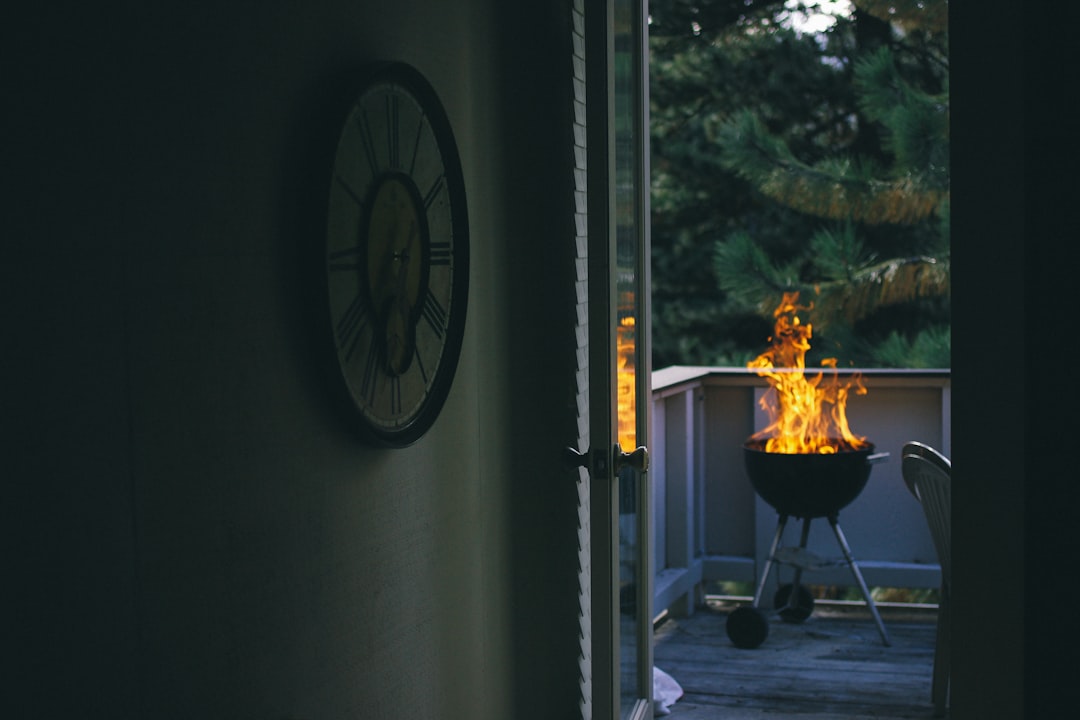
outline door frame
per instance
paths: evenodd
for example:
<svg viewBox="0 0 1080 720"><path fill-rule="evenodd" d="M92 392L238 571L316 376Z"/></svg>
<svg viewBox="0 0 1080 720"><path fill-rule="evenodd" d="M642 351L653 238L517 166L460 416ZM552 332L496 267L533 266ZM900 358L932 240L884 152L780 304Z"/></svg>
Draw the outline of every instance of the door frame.
<svg viewBox="0 0 1080 720"><path fill-rule="evenodd" d="M611 455L618 434L614 400L617 396L616 347L616 237L615 36L615 2L629 2L632 6L636 50L634 88L637 98L633 124L637 157L634 171L636 223L639 235L638 274L641 289L637 296L639 327L636 371L638 444L648 439L651 429L651 362L647 348L651 347L649 287L650 277L647 86L647 0L598 0L585 6L584 0L574 0L574 11L584 15L587 172L587 200L589 331L589 428L592 462L590 492L592 717L605 720L620 717L620 685L619 510L619 483ZM639 550L636 606L638 615L635 642L638 652L638 687L644 690L628 717L639 720L653 716L652 677L652 614L653 586L652 497L646 471L637 482L637 532ZM595 368L609 369L599 374Z"/></svg>

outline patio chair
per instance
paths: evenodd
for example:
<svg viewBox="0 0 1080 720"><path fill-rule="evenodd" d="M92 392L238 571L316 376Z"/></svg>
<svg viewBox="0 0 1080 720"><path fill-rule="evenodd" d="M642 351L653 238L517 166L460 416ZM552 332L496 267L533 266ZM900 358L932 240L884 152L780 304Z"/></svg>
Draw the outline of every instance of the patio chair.
<svg viewBox="0 0 1080 720"><path fill-rule="evenodd" d="M950 651L950 594L951 572L950 534L951 494L951 461L934 449L920 442L908 442L902 449L902 475L907 486L924 510L941 567L941 583L931 695L935 717L944 717L948 703Z"/></svg>

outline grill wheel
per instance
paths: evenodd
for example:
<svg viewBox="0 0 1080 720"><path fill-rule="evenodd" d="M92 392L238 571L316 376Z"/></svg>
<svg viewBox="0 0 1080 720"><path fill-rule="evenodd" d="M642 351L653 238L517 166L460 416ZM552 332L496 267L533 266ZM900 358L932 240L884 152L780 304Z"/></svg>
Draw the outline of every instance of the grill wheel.
<svg viewBox="0 0 1080 720"><path fill-rule="evenodd" d="M794 604L790 603L793 585L789 583L781 586L774 596L774 609L778 610L783 621L790 623L802 623L811 616L814 605L814 598L808 589L803 585L799 585Z"/></svg>
<svg viewBox="0 0 1080 720"><path fill-rule="evenodd" d="M763 612L754 606L741 606L733 611L728 617L725 628L728 636L735 647L742 649L751 649L756 648L762 644L768 636L769 630L768 620Z"/></svg>

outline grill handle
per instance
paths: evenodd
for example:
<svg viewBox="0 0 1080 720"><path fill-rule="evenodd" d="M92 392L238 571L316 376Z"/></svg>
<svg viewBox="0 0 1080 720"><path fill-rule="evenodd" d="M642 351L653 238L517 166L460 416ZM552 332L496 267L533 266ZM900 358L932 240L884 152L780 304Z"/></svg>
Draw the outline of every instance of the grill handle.
<svg viewBox="0 0 1080 720"><path fill-rule="evenodd" d="M886 461L889 459L890 453L888 452L880 452L868 455L866 459L867 464L871 465L881 463Z"/></svg>

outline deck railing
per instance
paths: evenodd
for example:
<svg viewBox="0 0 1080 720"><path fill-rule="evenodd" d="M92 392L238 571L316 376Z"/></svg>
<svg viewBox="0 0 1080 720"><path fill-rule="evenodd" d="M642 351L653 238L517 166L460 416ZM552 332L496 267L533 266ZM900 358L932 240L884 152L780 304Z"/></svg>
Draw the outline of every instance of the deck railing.
<svg viewBox="0 0 1080 720"><path fill-rule="evenodd" d="M777 512L756 495L743 468L742 443L768 422L757 401L768 388L766 381L748 370L737 368L672 367L654 372L652 379L653 425L650 441L654 540L654 610L689 615L700 602L705 583L716 580L758 582L777 527ZM911 440L923 441L950 456L950 374L948 370L876 370L860 370L867 394L850 396L847 413L851 429L874 443L878 452L889 452L889 460L874 465L867 486L856 500L839 512L839 523L870 587L938 588L941 571L923 513L903 482L900 467L902 445ZM821 557L839 559L842 554L825 520L812 521L808 549ZM846 563L806 573L802 578L808 584L847 586L855 584ZM800 522L791 521L784 534L784 545L798 545Z"/></svg>

